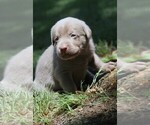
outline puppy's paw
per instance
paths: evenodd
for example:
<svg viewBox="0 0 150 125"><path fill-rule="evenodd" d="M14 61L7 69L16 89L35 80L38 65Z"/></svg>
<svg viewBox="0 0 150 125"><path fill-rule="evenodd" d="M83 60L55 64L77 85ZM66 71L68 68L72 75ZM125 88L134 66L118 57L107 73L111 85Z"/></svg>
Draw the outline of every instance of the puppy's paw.
<svg viewBox="0 0 150 125"><path fill-rule="evenodd" d="M107 62L109 63L104 63L102 66L102 70L108 72L110 72L116 68L117 64L116 62Z"/></svg>
<svg viewBox="0 0 150 125"><path fill-rule="evenodd" d="M135 62L133 63L126 63L121 67L119 71L121 72L130 73L138 72L147 68L145 67L147 66L145 62Z"/></svg>

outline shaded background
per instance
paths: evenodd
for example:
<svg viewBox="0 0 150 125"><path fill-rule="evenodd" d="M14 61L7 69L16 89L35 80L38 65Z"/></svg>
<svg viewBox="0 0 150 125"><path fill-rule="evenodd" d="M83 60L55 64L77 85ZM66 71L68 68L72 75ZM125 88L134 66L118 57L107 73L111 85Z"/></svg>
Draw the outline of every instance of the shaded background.
<svg viewBox="0 0 150 125"><path fill-rule="evenodd" d="M115 0L66 0L34 0L34 5L33 9L34 13L33 19L34 25L34 49L36 50L46 48L51 44L50 37L50 30L53 25L59 20L65 17L71 16L74 17L78 18L85 21L90 27L92 30L93 34L94 42L97 43L101 40L101 41L105 41L110 44L111 43L113 43L114 47L116 45L117 31L117 11L116 13L117 1Z"/></svg>
<svg viewBox="0 0 150 125"><path fill-rule="evenodd" d="M32 44L31 31L32 26L33 28L33 1L31 0L0 0L0 80L2 79L5 66L6 66L8 60L17 53L21 51L23 49Z"/></svg>
<svg viewBox="0 0 150 125"><path fill-rule="evenodd" d="M150 49L150 1L148 0L117 0L117 41L117 51L119 56L128 56L132 54L141 54L142 51Z"/></svg>
<svg viewBox="0 0 150 125"><path fill-rule="evenodd" d="M31 34L31 29L33 25L33 1L31 0L0 0L0 50L6 50L23 48L31 44L32 43Z"/></svg>
<svg viewBox="0 0 150 125"><path fill-rule="evenodd" d="M148 44L148 41L150 41L150 35L149 37L150 31L150 1L148 0L118 0L117 9L117 19L118 17L117 24L117 33L118 39L125 40L129 40L135 43L137 43L142 41L145 43L143 44Z"/></svg>

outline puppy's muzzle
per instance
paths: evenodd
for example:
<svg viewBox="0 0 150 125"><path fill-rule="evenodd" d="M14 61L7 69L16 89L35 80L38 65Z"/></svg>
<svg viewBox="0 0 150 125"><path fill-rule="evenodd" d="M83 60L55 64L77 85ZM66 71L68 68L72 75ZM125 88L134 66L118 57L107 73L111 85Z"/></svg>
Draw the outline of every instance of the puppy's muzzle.
<svg viewBox="0 0 150 125"><path fill-rule="evenodd" d="M60 47L59 49L61 54L65 54L67 51L67 47L63 46L65 47Z"/></svg>

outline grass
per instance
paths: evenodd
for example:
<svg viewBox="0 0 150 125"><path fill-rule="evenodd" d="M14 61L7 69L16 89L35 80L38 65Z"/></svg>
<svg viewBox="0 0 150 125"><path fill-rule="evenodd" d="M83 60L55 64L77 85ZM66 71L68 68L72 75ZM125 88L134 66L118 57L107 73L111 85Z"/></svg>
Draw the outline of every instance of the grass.
<svg viewBox="0 0 150 125"><path fill-rule="evenodd" d="M99 40L98 44L96 44L96 53L102 57L109 55L113 54L112 53L112 50L117 48L113 47L115 46L110 45L109 46L107 41L103 41Z"/></svg>
<svg viewBox="0 0 150 125"><path fill-rule="evenodd" d="M137 55L138 54L133 54L129 56L123 58L124 61L129 62L133 62L139 60L144 60L142 61L146 60L150 60L150 52L148 53L146 53L142 55L141 54Z"/></svg>
<svg viewBox="0 0 150 125"><path fill-rule="evenodd" d="M119 40L118 43L117 47L117 51L118 57L122 57L121 58L123 57L123 60L127 62L133 62L139 60L150 60L150 52L146 53L141 53L143 52L142 48L145 48L145 50L149 50L149 48L141 43L137 43L136 46L135 46L133 42L129 41L123 41Z"/></svg>
<svg viewBox="0 0 150 125"><path fill-rule="evenodd" d="M100 59L104 62L107 62L111 60L116 60L117 58L117 54L112 52L114 51L112 50L117 49L113 46L111 45L107 45L109 44L105 41L99 41L97 45L96 43L96 53L102 58Z"/></svg>
<svg viewBox="0 0 150 125"><path fill-rule="evenodd" d="M83 94L60 94L52 92L42 91L44 92L33 92L35 93L23 91L11 92L1 91L0 94L0 113L0 124L18 124L20 123L26 125L30 124L33 122L35 123L50 124L51 120L57 115L63 113L71 113L73 109L79 105L81 105L83 104L83 100L87 98L87 96Z"/></svg>
<svg viewBox="0 0 150 125"><path fill-rule="evenodd" d="M80 106L80 107L84 106L85 101L86 101L94 97L94 95L87 92L81 92L74 94L60 94L55 92L51 92L43 91L41 92L34 92L34 101L33 118L34 124L38 124L51 125L52 120L56 117L60 115L65 114L71 115L71 116L75 114L74 109L75 109ZM97 103L104 102L108 100L110 98L104 93L97 93L100 94L99 98Z"/></svg>
<svg viewBox="0 0 150 125"><path fill-rule="evenodd" d="M33 123L37 124L41 124L50 125L52 120L57 116L61 114L75 115L74 114L74 109L78 107L79 106L84 106L85 101L89 99L94 97L93 94L89 94L88 90L85 92L78 92L75 94L63 93L65 94L60 94L56 92L44 91L39 92L33 91L35 92L29 92L21 90L17 90L19 91L13 92L0 91L0 118L0 124L19 124L29 125ZM98 102L102 102L107 101L108 97L105 93L101 93L97 92L98 95L101 95ZM93 84L93 87L90 88L91 89L95 88Z"/></svg>
<svg viewBox="0 0 150 125"><path fill-rule="evenodd" d="M86 93L82 92L75 94L61 94L54 92L45 91L39 92L29 92L21 90L17 90L19 91L13 92L0 91L0 124L18 124L29 125L33 123L40 124L46 124L50 125L51 124L51 120L56 116L63 113L72 114L73 114L73 109L77 108L76 107L84 105L84 102L87 98L88 100L88 95Z"/></svg>
<svg viewBox="0 0 150 125"><path fill-rule="evenodd" d="M32 116L33 118L33 96L31 92L23 91L19 91L19 90L15 92L12 92L0 91L0 124L18 124L20 123L26 125L30 125L33 121Z"/></svg>
<svg viewBox="0 0 150 125"><path fill-rule="evenodd" d="M138 48L140 48L137 44L136 48L134 44L132 43L134 42L128 41L124 41L118 40L117 48L118 54L118 56L124 57L127 56L140 54L140 49Z"/></svg>
<svg viewBox="0 0 150 125"><path fill-rule="evenodd" d="M34 123L42 124L42 123L46 124L50 124L52 119L56 116L63 113L69 113L67 114L73 113L73 109L79 106L83 105L84 100L88 99L87 98L87 95L83 93L75 94L60 94L53 92L48 92L44 91L42 92L34 92L34 118L33 116Z"/></svg>

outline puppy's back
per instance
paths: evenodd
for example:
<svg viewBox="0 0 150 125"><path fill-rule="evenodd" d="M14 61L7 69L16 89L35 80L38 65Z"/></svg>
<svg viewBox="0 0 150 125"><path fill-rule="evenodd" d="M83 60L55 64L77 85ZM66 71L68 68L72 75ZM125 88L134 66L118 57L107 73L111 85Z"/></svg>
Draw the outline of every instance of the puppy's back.
<svg viewBox="0 0 150 125"><path fill-rule="evenodd" d="M7 90L13 90L17 89L17 87L25 86L28 87L30 86L31 88L33 81L33 46L30 46L26 48L11 58L8 63L5 69L4 73L4 77L2 81L1 82L1 88L4 88L5 90L9 89Z"/></svg>
<svg viewBox="0 0 150 125"><path fill-rule="evenodd" d="M45 86L50 85L48 84L52 84L54 83L52 74L53 68L53 54L54 48L52 45L46 49L39 59L36 67L35 78L34 83L34 87L37 91L38 90L45 88Z"/></svg>

